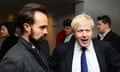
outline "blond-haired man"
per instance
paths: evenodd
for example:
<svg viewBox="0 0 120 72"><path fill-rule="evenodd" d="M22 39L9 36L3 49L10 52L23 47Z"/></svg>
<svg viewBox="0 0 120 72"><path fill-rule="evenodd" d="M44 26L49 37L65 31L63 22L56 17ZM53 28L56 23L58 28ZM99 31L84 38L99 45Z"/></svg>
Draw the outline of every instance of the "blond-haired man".
<svg viewBox="0 0 120 72"><path fill-rule="evenodd" d="M50 63L50 67L57 72L112 72L113 67L120 67L120 57L119 55L109 43L93 39L92 39L94 28L94 22L90 15L84 14L80 14L73 18L71 25L73 30L73 32L75 39L72 41L68 43L66 43L55 49L53 55L51 57Z"/></svg>

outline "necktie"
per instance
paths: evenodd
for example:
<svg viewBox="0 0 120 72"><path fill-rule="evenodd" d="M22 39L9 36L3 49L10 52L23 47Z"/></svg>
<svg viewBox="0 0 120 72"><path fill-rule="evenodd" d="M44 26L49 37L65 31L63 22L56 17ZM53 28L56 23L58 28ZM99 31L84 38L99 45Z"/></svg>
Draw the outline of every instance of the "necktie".
<svg viewBox="0 0 120 72"><path fill-rule="evenodd" d="M88 70L86 58L86 53L85 55L86 48L82 48L81 61L81 72L88 72Z"/></svg>

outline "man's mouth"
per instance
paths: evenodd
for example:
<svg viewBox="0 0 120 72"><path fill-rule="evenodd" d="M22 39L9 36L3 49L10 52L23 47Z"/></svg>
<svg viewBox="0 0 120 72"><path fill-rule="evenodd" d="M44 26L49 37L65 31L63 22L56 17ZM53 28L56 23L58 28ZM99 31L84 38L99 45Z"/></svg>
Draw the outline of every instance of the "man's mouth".
<svg viewBox="0 0 120 72"><path fill-rule="evenodd" d="M81 39L82 42L85 43L89 40L87 39Z"/></svg>

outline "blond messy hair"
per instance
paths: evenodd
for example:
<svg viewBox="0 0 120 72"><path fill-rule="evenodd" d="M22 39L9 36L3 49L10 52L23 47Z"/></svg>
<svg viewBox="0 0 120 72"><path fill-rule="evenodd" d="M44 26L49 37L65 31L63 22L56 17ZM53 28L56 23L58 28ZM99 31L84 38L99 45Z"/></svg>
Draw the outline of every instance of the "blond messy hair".
<svg viewBox="0 0 120 72"><path fill-rule="evenodd" d="M94 22L91 16L85 13L81 13L83 14L80 14L74 17L71 23L71 26L74 31L78 26L79 24L80 26L81 22L87 21L91 26L92 30L94 30Z"/></svg>

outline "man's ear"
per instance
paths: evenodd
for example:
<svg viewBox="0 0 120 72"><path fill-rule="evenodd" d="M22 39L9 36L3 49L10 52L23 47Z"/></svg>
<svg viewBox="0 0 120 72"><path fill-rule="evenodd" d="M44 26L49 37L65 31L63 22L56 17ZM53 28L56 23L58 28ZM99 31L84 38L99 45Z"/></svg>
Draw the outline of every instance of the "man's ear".
<svg viewBox="0 0 120 72"><path fill-rule="evenodd" d="M28 23L24 23L23 26L25 31L30 32L31 31L31 27Z"/></svg>
<svg viewBox="0 0 120 72"><path fill-rule="evenodd" d="M105 23L104 25L109 28L109 23Z"/></svg>

